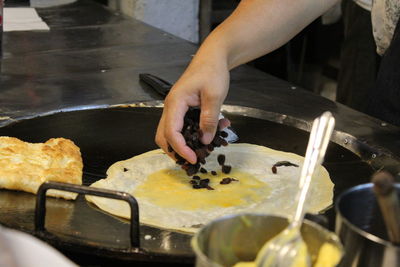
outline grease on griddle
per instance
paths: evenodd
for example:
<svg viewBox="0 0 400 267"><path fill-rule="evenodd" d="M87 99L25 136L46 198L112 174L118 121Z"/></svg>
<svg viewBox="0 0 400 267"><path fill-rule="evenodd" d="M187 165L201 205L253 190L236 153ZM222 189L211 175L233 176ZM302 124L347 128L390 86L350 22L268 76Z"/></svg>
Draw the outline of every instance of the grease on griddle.
<svg viewBox="0 0 400 267"><path fill-rule="evenodd" d="M271 169L274 174L278 173L277 172L277 167L286 166L300 167L299 166L299 165L292 163L288 161L279 161L277 162L273 165Z"/></svg>

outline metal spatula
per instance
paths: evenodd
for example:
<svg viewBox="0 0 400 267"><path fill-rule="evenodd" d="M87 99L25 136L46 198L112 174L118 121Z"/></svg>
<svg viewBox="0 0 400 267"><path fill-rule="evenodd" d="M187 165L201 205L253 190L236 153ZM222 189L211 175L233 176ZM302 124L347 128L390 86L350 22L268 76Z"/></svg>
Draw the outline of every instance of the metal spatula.
<svg viewBox="0 0 400 267"><path fill-rule="evenodd" d="M256 260L256 265L264 267L295 267L300 259L306 266L311 266L311 262L309 258L304 240L302 239L300 230L304 216L304 206L313 173L322 162L335 124L335 120L330 112L326 112L314 120L307 149L304 163L302 168L299 186L299 191L296 198L297 204L297 208L295 214L288 227L279 234L264 245L258 254ZM305 253L304 257L298 257L299 253Z"/></svg>

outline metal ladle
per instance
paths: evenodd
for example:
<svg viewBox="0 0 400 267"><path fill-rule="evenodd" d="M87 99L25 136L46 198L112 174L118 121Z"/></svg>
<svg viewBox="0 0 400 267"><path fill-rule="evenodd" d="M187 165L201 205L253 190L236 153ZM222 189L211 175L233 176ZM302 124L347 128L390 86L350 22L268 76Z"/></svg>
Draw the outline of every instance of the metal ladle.
<svg viewBox="0 0 400 267"><path fill-rule="evenodd" d="M295 214L288 227L279 234L266 243L261 249L256 258L256 266L261 267L290 267L295 266L302 257L298 257L299 253L304 253L303 262L305 266L311 266L305 243L301 236L300 230L304 216L304 206L308 190L309 189L312 176L317 167L322 163L334 126L335 120L330 112L324 112L321 116L315 119L313 123L308 144L304 163L302 169L299 184L299 191L296 197L297 207Z"/></svg>

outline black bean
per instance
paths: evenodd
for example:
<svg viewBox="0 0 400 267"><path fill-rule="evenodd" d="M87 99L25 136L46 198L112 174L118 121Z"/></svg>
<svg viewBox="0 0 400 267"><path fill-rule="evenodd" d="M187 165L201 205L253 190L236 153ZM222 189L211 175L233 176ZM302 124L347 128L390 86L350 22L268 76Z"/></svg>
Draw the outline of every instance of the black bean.
<svg viewBox="0 0 400 267"><path fill-rule="evenodd" d="M189 165L188 169L186 171L187 175L190 176L191 176L197 173L199 169L197 166L198 165Z"/></svg>
<svg viewBox="0 0 400 267"><path fill-rule="evenodd" d="M185 116L184 121L184 123L190 125L191 125L195 123L187 116Z"/></svg>
<svg viewBox="0 0 400 267"><path fill-rule="evenodd" d="M229 174L231 172L231 168L233 168L229 165L223 165L222 168L222 172L226 174Z"/></svg>
<svg viewBox="0 0 400 267"><path fill-rule="evenodd" d="M199 183L195 180L190 180L190 184L197 184Z"/></svg>
<svg viewBox="0 0 400 267"><path fill-rule="evenodd" d="M223 141L225 141L224 139L218 136L215 136L215 137L212 142L212 144L216 147L220 147L222 145Z"/></svg>
<svg viewBox="0 0 400 267"><path fill-rule="evenodd" d="M177 161L175 162L180 165L181 165L185 163L186 161L185 159L178 154L176 153L174 153L174 155Z"/></svg>
<svg viewBox="0 0 400 267"><path fill-rule="evenodd" d="M197 189L199 189L204 188L202 187L198 184L193 184L192 188Z"/></svg>
<svg viewBox="0 0 400 267"><path fill-rule="evenodd" d="M274 174L278 173L277 172L277 167L276 166L272 166L272 168L271 169Z"/></svg>
<svg viewBox="0 0 400 267"><path fill-rule="evenodd" d="M176 161L176 164L181 165L183 165L186 161L184 159L180 159Z"/></svg>
<svg viewBox="0 0 400 267"><path fill-rule="evenodd" d="M228 177L225 178L223 178L220 182L220 184L228 184L232 182L233 181L240 181L234 178Z"/></svg>
<svg viewBox="0 0 400 267"><path fill-rule="evenodd" d="M199 139L199 133L197 132L193 132L192 136L191 134L191 138L194 142L195 141Z"/></svg>
<svg viewBox="0 0 400 267"><path fill-rule="evenodd" d="M211 174L215 176L216 174L217 176L217 172L215 171L211 171Z"/></svg>
<svg viewBox="0 0 400 267"><path fill-rule="evenodd" d="M209 179L204 179L200 180L199 184L202 188L206 188L207 187L209 183Z"/></svg>
<svg viewBox="0 0 400 267"><path fill-rule="evenodd" d="M205 174L208 173L206 169L202 167L201 169L200 167L200 172Z"/></svg>
<svg viewBox="0 0 400 267"><path fill-rule="evenodd" d="M224 131L221 131L220 136L224 138L228 137L228 133Z"/></svg>
<svg viewBox="0 0 400 267"><path fill-rule="evenodd" d="M288 161L280 161L276 162L273 166L277 167L284 166L290 166L299 167L299 165L292 163Z"/></svg>
<svg viewBox="0 0 400 267"><path fill-rule="evenodd" d="M183 136L187 142L188 141L191 140L191 134L189 129L187 129L183 132Z"/></svg>
<svg viewBox="0 0 400 267"><path fill-rule="evenodd" d="M194 151L197 157L200 158L204 158L209 155L208 154L208 153L206 149L202 148L197 148L199 149L195 149L195 151Z"/></svg>
<svg viewBox="0 0 400 267"><path fill-rule="evenodd" d="M219 164L219 165L223 166L225 162L225 155L221 154L219 156L218 154L217 160Z"/></svg>
<svg viewBox="0 0 400 267"><path fill-rule="evenodd" d="M200 180L200 177L196 175L197 176L193 176L192 179L199 180Z"/></svg>
<svg viewBox="0 0 400 267"><path fill-rule="evenodd" d="M188 146L192 148L196 147L195 146L192 140L186 140L187 147Z"/></svg>
<svg viewBox="0 0 400 267"><path fill-rule="evenodd" d="M231 180L228 176L228 178L223 178L220 182L220 184L228 184L232 181Z"/></svg>
<svg viewBox="0 0 400 267"><path fill-rule="evenodd" d="M222 146L227 146L228 144L228 142L224 139L223 138L221 142Z"/></svg>
<svg viewBox="0 0 400 267"><path fill-rule="evenodd" d="M211 144L210 143L207 147L208 151L210 151L210 152L214 150L214 146Z"/></svg>

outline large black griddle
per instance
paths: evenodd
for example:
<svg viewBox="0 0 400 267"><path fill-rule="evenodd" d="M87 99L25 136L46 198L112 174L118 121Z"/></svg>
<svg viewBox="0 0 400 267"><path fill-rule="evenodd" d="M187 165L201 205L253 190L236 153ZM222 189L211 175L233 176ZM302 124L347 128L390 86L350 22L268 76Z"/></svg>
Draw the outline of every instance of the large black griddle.
<svg viewBox="0 0 400 267"><path fill-rule="evenodd" d="M140 248L131 247L128 221L106 214L87 202L81 194L75 202L51 198L47 199L46 232L38 232L34 230L35 195L23 192L0 190L0 224L36 235L63 251L86 253L91 255L110 257L116 259L167 262L193 262L194 256L190 246L191 235L142 225L140 229ZM0 135L16 137L29 142L42 142L54 137L62 137L71 139L80 147L84 162L83 185L88 185L105 176L105 172L111 164L156 148L154 137L159 118L162 110L157 103L150 102L139 105L124 105L108 107L94 107L87 109L49 114L11 121L0 127ZM231 121L240 138L240 142L247 142L304 155L308 139L309 123L293 118L287 118L281 114L268 113L260 110L234 106L225 106L225 114ZM359 152L355 146L345 148L335 143L343 144L342 138L350 138L344 133L334 132L334 142L330 142L324 165L328 170L335 185L335 197L344 190L358 184L367 182L375 166L371 157L376 149L363 146ZM333 210L329 209L326 213L333 230Z"/></svg>

